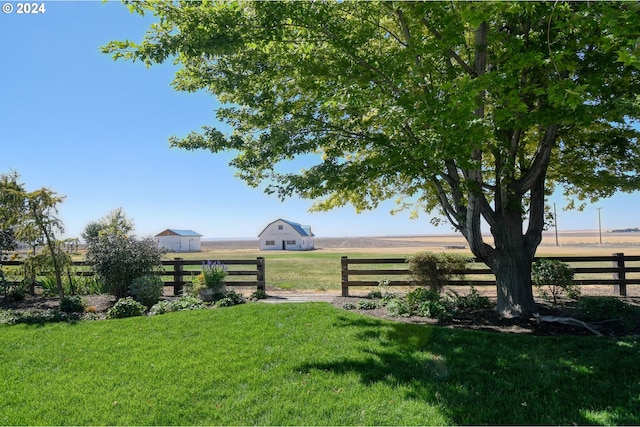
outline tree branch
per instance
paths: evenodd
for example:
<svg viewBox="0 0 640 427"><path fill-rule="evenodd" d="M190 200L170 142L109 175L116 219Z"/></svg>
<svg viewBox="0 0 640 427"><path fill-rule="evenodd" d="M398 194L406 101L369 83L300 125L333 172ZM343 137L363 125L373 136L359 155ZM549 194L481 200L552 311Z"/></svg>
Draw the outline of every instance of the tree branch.
<svg viewBox="0 0 640 427"><path fill-rule="evenodd" d="M445 48L446 53L448 53L467 73L473 77L477 77L475 70L460 57L456 52L449 48ZM421 21L425 26L430 33L439 41L443 42L443 37L436 29L431 27L424 16Z"/></svg>

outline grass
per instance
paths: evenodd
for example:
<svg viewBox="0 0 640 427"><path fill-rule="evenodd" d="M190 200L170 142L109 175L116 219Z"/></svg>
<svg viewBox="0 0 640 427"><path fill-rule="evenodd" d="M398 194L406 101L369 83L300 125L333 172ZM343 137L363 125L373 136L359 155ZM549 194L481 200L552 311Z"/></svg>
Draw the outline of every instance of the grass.
<svg viewBox="0 0 640 427"><path fill-rule="evenodd" d="M345 311L324 303L272 304L251 303L231 308L172 313L160 316L70 324L0 326L0 391L0 425L431 425L480 424L640 424L640 344L637 337L618 340L589 337L537 337L462 330L385 321Z"/></svg>

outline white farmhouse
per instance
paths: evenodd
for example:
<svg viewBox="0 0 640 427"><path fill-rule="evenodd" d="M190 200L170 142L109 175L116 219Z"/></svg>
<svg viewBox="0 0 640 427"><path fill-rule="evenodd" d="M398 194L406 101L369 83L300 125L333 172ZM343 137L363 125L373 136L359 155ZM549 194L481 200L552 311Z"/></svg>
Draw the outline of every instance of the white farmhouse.
<svg viewBox="0 0 640 427"><path fill-rule="evenodd" d="M314 249L314 237L310 226L304 226L297 223L281 219L278 219L268 225L259 235L260 250L309 250Z"/></svg>
<svg viewBox="0 0 640 427"><path fill-rule="evenodd" d="M160 249L164 248L171 252L201 252L201 239L202 235L191 230L186 230L168 229L154 236Z"/></svg>

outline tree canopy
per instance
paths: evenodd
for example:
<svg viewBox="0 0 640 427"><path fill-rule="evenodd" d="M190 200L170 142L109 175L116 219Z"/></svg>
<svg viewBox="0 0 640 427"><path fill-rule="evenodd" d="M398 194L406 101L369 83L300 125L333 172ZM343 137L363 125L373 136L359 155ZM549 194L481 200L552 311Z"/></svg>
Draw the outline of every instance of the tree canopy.
<svg viewBox="0 0 640 427"><path fill-rule="evenodd" d="M114 41L102 48L106 54L151 65L170 59L182 65L172 84L177 91L210 91L223 105L217 112L217 118L234 129L229 135L211 126L169 141L178 148L237 152L231 163L249 185L266 184L266 191L284 197L295 195L314 200L314 209L325 210L351 203L357 210L375 209L381 200L396 199L401 207L442 214L468 240L471 251L497 274L499 311L511 315L529 314L535 309L531 288L531 264L544 227L545 196L558 184L579 200L639 189L640 150L636 122L640 113L639 4L619 2L209 2L140 2L127 5L134 13L152 13L157 19L141 42ZM300 171L288 172L282 164L301 155L316 163ZM489 225L494 243L485 242L481 232L481 219Z"/></svg>

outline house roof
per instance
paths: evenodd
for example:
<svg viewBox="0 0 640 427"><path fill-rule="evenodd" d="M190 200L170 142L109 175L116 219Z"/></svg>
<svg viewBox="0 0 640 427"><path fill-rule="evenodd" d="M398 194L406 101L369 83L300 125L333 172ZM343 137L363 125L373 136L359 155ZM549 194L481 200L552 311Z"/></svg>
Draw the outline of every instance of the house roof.
<svg viewBox="0 0 640 427"><path fill-rule="evenodd" d="M263 234L266 229L273 224L279 221L284 222L289 225L299 234L304 237L312 237L314 236L311 230L311 226L304 226L298 223L282 219L279 219L274 221L267 225L263 231L259 233L259 236Z"/></svg>
<svg viewBox="0 0 640 427"><path fill-rule="evenodd" d="M202 235L192 230L191 230L168 229L156 235L156 237L160 236L173 235L181 236L188 237L186 236L198 237L202 237Z"/></svg>

